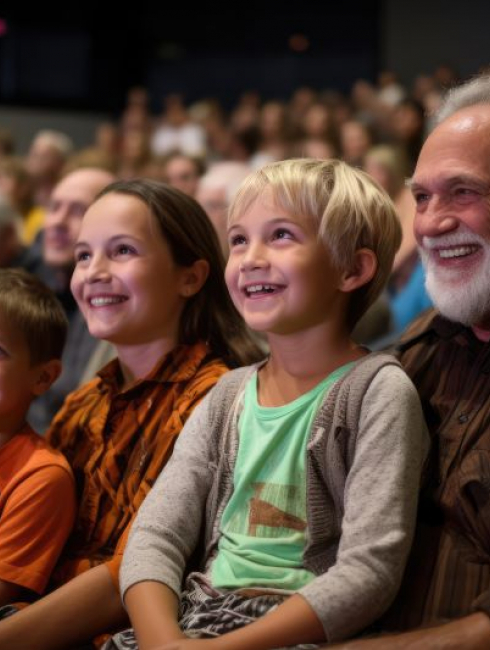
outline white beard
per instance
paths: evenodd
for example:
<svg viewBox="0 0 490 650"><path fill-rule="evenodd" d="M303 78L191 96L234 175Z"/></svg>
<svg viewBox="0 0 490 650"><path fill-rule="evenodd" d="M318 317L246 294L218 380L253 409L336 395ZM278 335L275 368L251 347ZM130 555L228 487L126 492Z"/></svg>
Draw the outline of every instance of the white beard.
<svg viewBox="0 0 490 650"><path fill-rule="evenodd" d="M423 237L423 247L418 247L426 272L426 289L434 304L441 314L450 320L461 323L467 326L475 326L489 319L490 313L490 243L468 229L460 230L456 233L433 238ZM465 244L477 244L482 247L483 257L479 264L471 274L465 277L459 270L436 266L426 250L436 247L461 245Z"/></svg>

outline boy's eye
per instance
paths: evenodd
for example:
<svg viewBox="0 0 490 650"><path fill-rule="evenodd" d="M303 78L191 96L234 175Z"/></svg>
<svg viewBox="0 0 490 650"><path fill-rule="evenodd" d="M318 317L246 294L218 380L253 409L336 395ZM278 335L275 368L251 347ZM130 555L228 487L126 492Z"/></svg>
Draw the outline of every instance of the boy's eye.
<svg viewBox="0 0 490 650"><path fill-rule="evenodd" d="M275 230L274 230L272 238L273 239L281 240L286 239L294 239L294 237L293 233L289 230L285 228L279 228Z"/></svg>
<svg viewBox="0 0 490 650"><path fill-rule="evenodd" d="M245 236L240 234L236 234L236 235L231 236L229 240L229 244L230 248L233 247L243 244L247 241L246 240Z"/></svg>

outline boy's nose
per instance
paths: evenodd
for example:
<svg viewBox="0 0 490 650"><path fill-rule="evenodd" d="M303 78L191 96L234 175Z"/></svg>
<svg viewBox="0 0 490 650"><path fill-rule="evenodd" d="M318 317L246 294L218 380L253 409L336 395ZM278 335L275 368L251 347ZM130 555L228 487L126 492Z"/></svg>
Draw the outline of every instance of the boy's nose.
<svg viewBox="0 0 490 650"><path fill-rule="evenodd" d="M240 271L246 271L258 268L264 268L268 266L269 262L263 246L259 244L251 244L248 247L241 260L240 265Z"/></svg>

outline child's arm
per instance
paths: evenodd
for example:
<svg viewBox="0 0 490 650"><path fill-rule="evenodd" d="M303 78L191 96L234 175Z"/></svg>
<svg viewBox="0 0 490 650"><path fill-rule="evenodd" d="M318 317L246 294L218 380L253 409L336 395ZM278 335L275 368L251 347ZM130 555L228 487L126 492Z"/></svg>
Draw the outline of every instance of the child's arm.
<svg viewBox="0 0 490 650"><path fill-rule="evenodd" d="M143 650L176 640L185 638L178 624L178 597L174 592L161 583L146 581L132 586L125 595L125 602L127 610L137 635L139 648Z"/></svg>
<svg viewBox="0 0 490 650"><path fill-rule="evenodd" d="M14 615L0 622L0 648L22 648L22 650L62 650L81 645L101 633L123 628L128 625L128 619L122 606L119 594L105 565L100 565L85 572L53 592Z"/></svg>

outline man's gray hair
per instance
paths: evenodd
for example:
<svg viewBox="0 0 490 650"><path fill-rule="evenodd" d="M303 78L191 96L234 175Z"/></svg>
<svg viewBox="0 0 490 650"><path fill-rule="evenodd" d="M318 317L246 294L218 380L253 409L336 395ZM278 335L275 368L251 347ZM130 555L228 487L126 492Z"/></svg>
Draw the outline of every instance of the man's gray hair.
<svg viewBox="0 0 490 650"><path fill-rule="evenodd" d="M478 76L452 89L448 92L435 116L436 123L440 123L458 111L464 108L480 104L490 104L490 74L486 73Z"/></svg>

